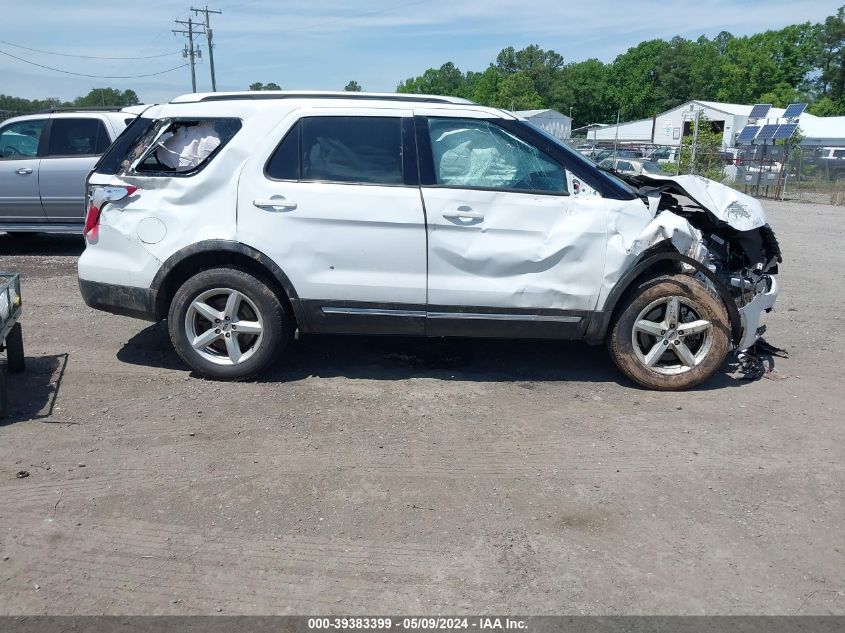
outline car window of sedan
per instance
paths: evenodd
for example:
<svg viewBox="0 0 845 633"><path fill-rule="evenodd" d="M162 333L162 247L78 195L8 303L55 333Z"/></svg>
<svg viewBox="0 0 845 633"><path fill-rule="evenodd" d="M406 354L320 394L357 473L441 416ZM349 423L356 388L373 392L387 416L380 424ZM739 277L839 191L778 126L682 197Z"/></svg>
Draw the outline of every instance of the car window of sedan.
<svg viewBox="0 0 845 633"><path fill-rule="evenodd" d="M110 140L104 125L99 119L91 118L57 118L52 120L47 155L51 156L89 156L102 154L109 146Z"/></svg>
<svg viewBox="0 0 845 633"><path fill-rule="evenodd" d="M12 123L0 129L0 159L24 159L37 157L39 142L47 119L36 119Z"/></svg>

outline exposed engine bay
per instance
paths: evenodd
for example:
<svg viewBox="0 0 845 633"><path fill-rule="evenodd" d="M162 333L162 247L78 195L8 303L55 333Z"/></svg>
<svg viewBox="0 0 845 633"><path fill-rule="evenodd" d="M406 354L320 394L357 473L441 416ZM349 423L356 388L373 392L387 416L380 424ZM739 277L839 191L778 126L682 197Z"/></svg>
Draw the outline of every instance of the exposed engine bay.
<svg viewBox="0 0 845 633"><path fill-rule="evenodd" d="M698 257L729 290L736 302L743 322L744 334L736 349L745 350L755 343L764 329L757 327L762 313L771 310L777 295L777 285L774 278L782 261L780 246L759 201L722 184L697 176L678 176L642 175L623 178L637 190L643 201L655 215L667 211L684 219L701 234L701 240L707 251Z"/></svg>

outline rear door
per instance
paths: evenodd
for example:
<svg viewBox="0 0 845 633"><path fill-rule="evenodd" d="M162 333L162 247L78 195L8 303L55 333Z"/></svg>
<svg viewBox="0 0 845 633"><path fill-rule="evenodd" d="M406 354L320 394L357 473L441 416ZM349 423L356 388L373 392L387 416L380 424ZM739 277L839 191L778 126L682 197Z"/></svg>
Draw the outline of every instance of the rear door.
<svg viewBox="0 0 845 633"><path fill-rule="evenodd" d="M570 194L572 175L539 148L523 140L484 113L416 109L423 198L427 212L429 255L427 334L432 335L461 335L574 337L585 323L586 312L594 309L600 288L606 250L606 216L602 197Z"/></svg>
<svg viewBox="0 0 845 633"><path fill-rule="evenodd" d="M17 222L21 223L34 222L43 222L45 218L39 195L39 160L38 151L48 118L42 117L0 125L0 223Z"/></svg>
<svg viewBox="0 0 845 633"><path fill-rule="evenodd" d="M295 111L278 126L265 147L248 162L241 177L238 193L238 239L269 255L288 276L301 301L313 331L424 334L426 295L426 243L425 220L418 182L412 109L411 108L312 108Z"/></svg>
<svg viewBox="0 0 845 633"><path fill-rule="evenodd" d="M85 179L101 155L111 143L110 133L101 117L91 114L55 114L51 116L47 137L46 151L42 159L39 178L41 203L48 220L52 222L71 223L83 223L85 215Z"/></svg>

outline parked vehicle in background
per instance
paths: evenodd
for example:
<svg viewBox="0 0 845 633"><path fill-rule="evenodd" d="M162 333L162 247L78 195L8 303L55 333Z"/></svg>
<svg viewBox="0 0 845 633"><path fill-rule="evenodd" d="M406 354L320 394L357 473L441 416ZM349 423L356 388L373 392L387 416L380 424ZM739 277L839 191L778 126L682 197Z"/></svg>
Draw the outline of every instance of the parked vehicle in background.
<svg viewBox="0 0 845 633"><path fill-rule="evenodd" d="M834 181L845 181L845 148L837 147L824 147L817 161L820 167L823 169L829 180Z"/></svg>
<svg viewBox="0 0 845 633"><path fill-rule="evenodd" d="M85 215L84 184L86 176L106 149L143 107L134 107L119 111L91 110L57 110L11 118L0 123L0 231L13 232L58 232L81 231Z"/></svg>
<svg viewBox="0 0 845 633"><path fill-rule="evenodd" d="M250 379L271 366L284 352L294 332L570 339L606 344L617 366L635 382L654 389L677 390L697 385L718 370L730 349L745 350L757 340L761 314L774 305L779 247L759 202L723 185L693 176L620 176L605 171L545 131L506 112L454 98L396 94L263 92L191 94L145 111L110 148L89 177L85 251L79 259L79 286L86 303L93 308L155 321L167 319L171 340L182 359L202 376L226 380Z"/></svg>
<svg viewBox="0 0 845 633"><path fill-rule="evenodd" d="M659 164L676 163L678 158L678 148L674 147L661 147L656 149L647 155L647 159L652 162L655 162Z"/></svg>
<svg viewBox="0 0 845 633"><path fill-rule="evenodd" d="M607 158L598 164L604 169L612 169L622 174L629 175L654 174L660 174L664 173L663 169L656 163L642 160L626 159L615 159Z"/></svg>
<svg viewBox="0 0 845 633"><path fill-rule="evenodd" d="M592 158L594 162L599 163L605 159L614 157L618 158L637 159L641 159L643 156L643 152L638 150L623 148L618 148L615 150L611 148L605 148L603 149L598 149Z"/></svg>

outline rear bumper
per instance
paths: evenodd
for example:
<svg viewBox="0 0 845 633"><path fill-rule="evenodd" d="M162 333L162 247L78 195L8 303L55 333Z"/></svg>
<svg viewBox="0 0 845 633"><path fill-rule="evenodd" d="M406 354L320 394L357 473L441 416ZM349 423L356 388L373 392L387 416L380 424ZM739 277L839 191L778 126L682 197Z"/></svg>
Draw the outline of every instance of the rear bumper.
<svg viewBox="0 0 845 633"><path fill-rule="evenodd" d="M152 289L117 285L85 280L80 278L79 283L80 291L85 302L89 307L111 313L151 321L156 321L156 291Z"/></svg>

